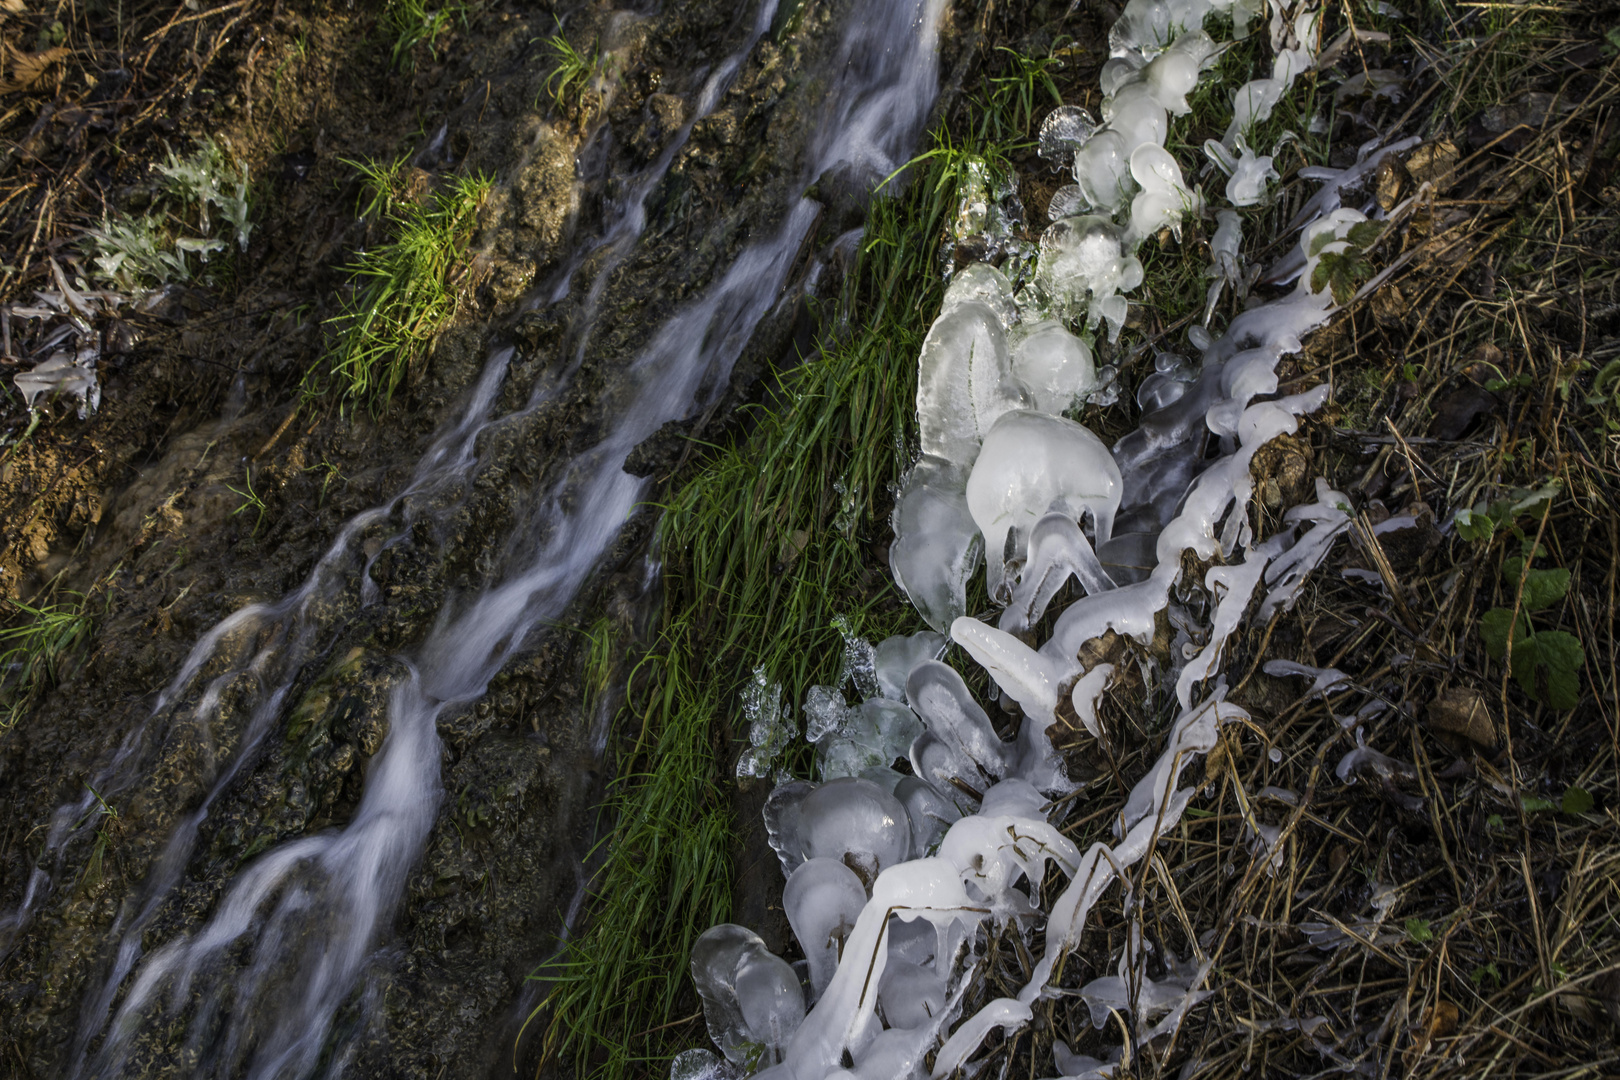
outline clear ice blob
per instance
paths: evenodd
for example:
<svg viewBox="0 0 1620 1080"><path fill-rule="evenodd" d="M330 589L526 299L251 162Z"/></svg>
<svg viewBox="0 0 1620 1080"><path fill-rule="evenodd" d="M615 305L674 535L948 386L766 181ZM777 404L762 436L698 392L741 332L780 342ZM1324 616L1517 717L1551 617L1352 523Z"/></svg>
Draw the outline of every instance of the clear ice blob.
<svg viewBox="0 0 1620 1080"><path fill-rule="evenodd" d="M778 1060L773 1052L785 1045L806 1015L802 988L790 965L770 953L756 933L734 924L722 924L705 931L694 944L689 968L703 1005L705 1019L711 1039L729 1061L741 1065L749 1055L749 1044L762 1044L773 1053L769 1060Z"/></svg>
<svg viewBox="0 0 1620 1080"><path fill-rule="evenodd" d="M1048 205L1048 219L1052 221L1087 213L1091 208L1078 184L1069 184L1061 187L1053 193Z"/></svg>
<svg viewBox="0 0 1620 1080"><path fill-rule="evenodd" d="M1105 104L1103 111L1108 120L1109 128L1122 136L1127 156L1140 146L1150 144L1162 146L1168 133L1168 114L1166 108L1155 98L1153 88L1144 81L1125 84L1111 101Z"/></svg>
<svg viewBox="0 0 1620 1080"><path fill-rule="evenodd" d="M808 794L799 806L800 828L805 859L829 858L846 862L869 882L885 869L906 860L910 854L911 831L909 818L895 796L864 777L832 779Z"/></svg>
<svg viewBox="0 0 1620 1080"><path fill-rule="evenodd" d="M782 1051L805 1018L806 1010L803 989L797 974L790 964L761 946L748 952L739 963L735 979L735 989L743 1021L754 1042L764 1046L764 1061L773 1062L780 1060Z"/></svg>
<svg viewBox="0 0 1620 1080"><path fill-rule="evenodd" d="M1100 88L1104 99L1112 98L1122 86L1139 77L1143 71L1143 61L1139 54L1133 52L1125 56L1110 58L1102 67L1099 77Z"/></svg>
<svg viewBox="0 0 1620 1080"><path fill-rule="evenodd" d="M775 850L782 865L784 877L790 876L804 860L805 841L803 831L801 808L805 799L817 786L804 780L791 780L779 784L767 798L763 811L769 845Z"/></svg>
<svg viewBox="0 0 1620 1080"><path fill-rule="evenodd" d="M1010 353L1000 314L987 303L968 299L952 306L934 322L923 344L919 360L917 403L921 452L958 465L969 466L977 455L979 443L998 416L1011 409L1027 407L1030 396L1012 375Z"/></svg>
<svg viewBox="0 0 1620 1080"><path fill-rule="evenodd" d="M972 804L976 802L987 782L978 766L964 754L926 729L913 743L909 755L914 774L966 813L973 812Z"/></svg>
<svg viewBox="0 0 1620 1080"><path fill-rule="evenodd" d="M966 470L942 459L925 455L903 480L891 519L895 537L889 548L890 569L898 585L928 625L942 633L966 608L966 586L978 565L982 542L965 498Z"/></svg>
<svg viewBox="0 0 1620 1080"><path fill-rule="evenodd" d="M1053 513L1042 517L1030 531L1028 541L1028 554L1019 580L999 622L1000 628L1010 633L1023 633L1040 620L1051 600L1071 575L1078 578L1089 594L1115 587L1078 525L1067 513Z"/></svg>
<svg viewBox="0 0 1620 1080"><path fill-rule="evenodd" d="M1119 131L1109 128L1100 132L1074 155L1072 174L1086 202L1102 211L1111 212L1119 207L1124 201L1129 183L1129 154L1133 146L1127 145L1126 136Z"/></svg>
<svg viewBox="0 0 1620 1080"><path fill-rule="evenodd" d="M1271 156L1257 156L1239 132L1233 139L1235 154L1221 143L1211 140L1206 141L1204 148L1206 155L1228 178L1225 190L1227 199L1235 206L1243 207L1257 205L1263 200L1269 182L1279 178Z"/></svg>
<svg viewBox="0 0 1620 1080"><path fill-rule="evenodd" d="M1094 388L1096 377L1092 354L1088 345L1054 320L1045 320L1032 328L1012 351L1013 374L1032 392L1035 410L1059 416Z"/></svg>
<svg viewBox="0 0 1620 1080"><path fill-rule="evenodd" d="M946 640L942 634L930 631L921 631L908 636L897 635L888 638L876 645L875 656L876 673L880 691L885 698L896 701L905 700L905 684L913 667L925 660L937 658L945 646Z"/></svg>
<svg viewBox="0 0 1620 1080"><path fill-rule="evenodd" d="M1011 284L1001 271L987 263L975 262L959 270L952 278L946 289L941 308L942 315L954 310L960 305L973 301L983 303L994 312L1004 331L1009 331L1019 322L1019 314L1014 302Z"/></svg>
<svg viewBox="0 0 1620 1080"><path fill-rule="evenodd" d="M859 877L842 861L818 857L804 862L788 880L783 892L783 910L807 960L813 1001L820 996L836 970L843 945L867 901L866 890Z"/></svg>
<svg viewBox="0 0 1620 1080"><path fill-rule="evenodd" d="M1056 108L1043 120L1038 137L1038 155L1058 169L1068 169L1071 165L1074 153L1088 142L1096 130L1097 123L1088 111L1077 106L1061 105Z"/></svg>
<svg viewBox="0 0 1620 1080"><path fill-rule="evenodd" d="M967 504L984 538L987 561L987 583L991 597L1003 596L1004 552L1008 531L1017 527L1023 536L1047 512L1065 512L1077 521L1084 512L1090 512L1098 544L1108 540L1122 493L1120 471L1106 445L1086 428L1070 420L1024 409L1006 414L992 430L967 485Z"/></svg>
<svg viewBox="0 0 1620 1080"><path fill-rule="evenodd" d="M926 725L929 732L955 754L971 762L978 773L978 790L1000 778L1012 764L1012 747L1002 741L985 713L954 669L938 661L927 661L914 669L908 681L908 698Z"/></svg>
<svg viewBox="0 0 1620 1080"><path fill-rule="evenodd" d="M880 981L878 993L878 1006L890 1027L903 1030L915 1029L934 1021L944 1012L946 1000L946 980L934 969L904 960L891 958ZM929 937L935 936L929 927Z"/></svg>
<svg viewBox="0 0 1620 1080"><path fill-rule="evenodd" d="M951 824L960 818L961 812L955 802L944 797L928 782L916 776L909 776L902 779L895 789L895 795L905 808L912 829L912 848L914 856L922 857L931 853Z"/></svg>
<svg viewBox="0 0 1620 1080"><path fill-rule="evenodd" d="M1185 214L1197 212L1200 204L1197 195L1187 188L1176 160L1159 145L1145 144L1136 149L1131 158L1131 172L1142 190L1133 200L1131 210L1131 234L1144 239L1169 226L1179 238L1180 221Z"/></svg>
<svg viewBox="0 0 1620 1080"><path fill-rule="evenodd" d="M1088 326L1096 327L1101 320L1108 323L1110 340L1117 340L1127 312L1127 303L1121 293L1136 288L1144 278L1141 262L1122 247L1123 231L1105 217L1087 216L1059 221L1043 232L1037 280L1055 311L1067 318L1078 319L1083 315Z"/></svg>

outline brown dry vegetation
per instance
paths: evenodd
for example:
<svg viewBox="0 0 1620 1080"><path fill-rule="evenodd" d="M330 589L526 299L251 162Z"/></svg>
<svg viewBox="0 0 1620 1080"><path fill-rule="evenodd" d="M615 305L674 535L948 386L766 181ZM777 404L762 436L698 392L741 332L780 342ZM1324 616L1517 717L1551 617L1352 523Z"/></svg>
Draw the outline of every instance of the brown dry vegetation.
<svg viewBox="0 0 1620 1080"><path fill-rule="evenodd" d="M1260 493L1324 476L1352 500L1358 523L1290 612L1251 630L1224 663L1233 699L1251 712L1253 724L1231 726L1201 769L1207 794L1147 863L1133 870L1131 892L1161 973L1164 952L1211 967L1202 985L1213 991L1170 1043L1146 1047L1125 1072L1137 1076L1602 1076L1620 1073L1620 690L1614 633L1620 544L1620 403L1608 364L1620 355L1620 62L1603 13L1577 5L1432 7L1390 45L1340 62L1338 73L1397 67L1408 81L1404 100L1367 110L1386 137L1417 133L1426 141L1367 185L1394 220L1370 260L1392 272L1308 343L1284 390L1332 382L1336 405L1290 445L1256 458ZM1529 610L1525 568L1508 562L1539 542L1534 568L1568 570L1568 592L1529 617L1534 631L1572 634L1583 650L1573 708L1552 708L1546 671L1520 680L1488 652L1480 625L1488 609ZM1078 843L1106 840L1127 788L1161 750L1137 680L1116 686L1103 710L1112 720L1112 750L1076 738L1076 762L1096 779L1065 828ZM1128 1019L1113 1015L1100 1035L1078 997L1052 1004L1035 1037L1035 1062L1053 1037L1095 1054L1118 1044ZM1114 892L1062 980L1067 987L1113 971L1128 921ZM1444 527L1454 513L1543 490L1554 491L1482 540ZM1017 990L1030 961L1010 937L994 943L1002 973L981 989L985 999ZM1308 694L1311 679L1263 672L1273 658L1344 671L1346 680L1325 698ZM1356 725L1388 760L1336 777ZM1278 201L1278 226L1318 185L1292 180ZM1021 1059L1028 1036L1004 1044L990 1068ZM1260 535L1277 526L1263 496L1254 511ZM1281 830L1268 860L1256 826ZM1410 515L1410 527L1374 531L1379 523ZM1327 37L1355 13L1338 6Z"/></svg>

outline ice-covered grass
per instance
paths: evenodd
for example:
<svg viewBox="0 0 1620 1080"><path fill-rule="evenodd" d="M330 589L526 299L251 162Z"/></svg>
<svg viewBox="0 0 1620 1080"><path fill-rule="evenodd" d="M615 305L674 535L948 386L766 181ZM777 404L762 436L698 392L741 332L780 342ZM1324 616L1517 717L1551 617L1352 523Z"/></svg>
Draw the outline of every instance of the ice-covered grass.
<svg viewBox="0 0 1620 1080"><path fill-rule="evenodd" d="M783 377L734 443L720 448L668 497L660 540L666 593L663 630L634 675L624 723L634 742L615 749L618 776L606 809L617 824L604 840L587 924L557 964L541 973L553 988L533 1022L545 1024L547 1053L571 1060L580 1076L621 1077L664 1068L673 1048L690 1045L697 1028L676 1024L688 953L698 933L729 916L734 821L725 789L744 728L727 729L726 716L740 716L741 679L760 667L798 701L811 684L833 682L843 662L843 638L834 624L839 615L858 633L881 638L908 621L887 581L871 574L870 538L888 503L887 486L904 466L914 429L915 357L921 341L920 313L937 306L940 292L933 240L955 209L956 186L942 155L923 162L901 196L875 203L857 267L827 325L843 332Z"/></svg>
<svg viewBox="0 0 1620 1080"><path fill-rule="evenodd" d="M1078 987L1100 1025L1123 1012L1122 1040L1104 1060L1057 1052L1059 1070L1074 1077L1111 1077L1144 1045L1175 1034L1188 1010L1205 997L1209 966L1199 948L1161 959L1167 972L1149 977L1131 876L1200 793L1178 785L1184 769L1217 746L1220 726L1250 719L1225 699L1227 646L1257 600L1259 622L1292 605L1300 585L1350 523L1345 498L1318 479L1316 501L1289 509L1279 530L1261 540L1251 524L1254 455L1328 400L1326 386L1278 398L1277 364L1349 297L1314 271L1349 252L1363 215L1318 197L1289 229L1291 292L1241 309L1219 335L1208 323L1223 286L1243 287L1240 217L1222 210L1210 275L1217 279L1186 338L1200 361L1159 364L1138 389L1142 426L1110 449L1059 411L1080 401L1080 384L1039 397L1016 375L1011 356L1033 324L1055 319L1117 341L1143 270L1137 251L1201 213L1203 201L1165 146L1169 116L1190 110L1186 97L1217 48L1199 28L1210 3L1133 0L1111 32L1099 123L1067 107L1042 126L1042 154L1070 167L1076 186L1061 193L1071 214L1045 230L1034 271L970 266L954 279L920 352L917 407L923 456L899 492L890 554L895 576L923 617L982 665L1019 722L1015 740L1004 741L954 669L884 641L854 679L864 710L902 700L926 727L911 743L907 777L878 762L854 774L866 749L883 743L843 720L838 686L813 693L822 786L787 780L774 791L764 817L788 879L785 904L811 966L805 1000L793 992L794 976L742 928L719 925L700 938L692 967L712 1037L726 1059L694 1049L672 1067L679 1080L762 1071L775 1080L948 1076L967 1066L990 1031L1018 1034L1035 1020L1033 1006L1076 990L1060 984L1064 964L1110 885L1122 882L1127 939L1118 972ZM1074 788L1047 739L1069 709L1099 739L1095 710L1114 666L1085 660L1084 648L1107 632L1148 643L1164 616L1190 634L1151 679L1172 688L1178 714L1159 757L1134 784L1108 841L1083 854L1046 821L1047 803ZM1275 173L1251 145L1317 55L1320 16L1313 8L1272 3L1263 32L1276 59L1233 91L1228 125L1209 151L1238 207L1264 202ZM1005 997L983 1000L989 964L971 942L1010 930L1029 952ZM810 910L828 894L827 867L841 863L857 873L871 898L860 910ZM997 627L967 614L966 587L982 555L990 599L1005 610ZM1044 609L1072 574L1085 592L1048 625ZM1067 884L1054 899L1041 885L1050 861ZM1262 855L1278 835L1248 819ZM829 978L820 959L835 943L843 959ZM912 666L885 672L885 650ZM1184 606L1187 588L1204 593L1197 610ZM1226 3L1241 28L1254 13Z"/></svg>

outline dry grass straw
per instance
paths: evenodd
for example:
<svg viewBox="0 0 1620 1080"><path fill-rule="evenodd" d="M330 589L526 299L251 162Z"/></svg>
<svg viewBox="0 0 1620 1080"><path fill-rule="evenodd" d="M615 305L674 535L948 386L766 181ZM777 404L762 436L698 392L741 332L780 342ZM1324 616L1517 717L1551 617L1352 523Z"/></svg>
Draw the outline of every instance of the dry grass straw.
<svg viewBox="0 0 1620 1080"><path fill-rule="evenodd" d="M1620 62L1592 11L1546 4L1510 17L1473 4L1430 15L1429 74L1413 83L1398 131L1455 143L1455 169L1403 209L1374 260L1398 269L1315 338L1284 389L1333 382L1338 410L1309 432L1313 467L1351 497L1361 519L1291 613L1249 630L1224 667L1253 724L1228 726L1216 751L1187 774L1207 792L1122 890L1110 890L1061 980L1071 990L1115 970L1134 916L1152 947L1146 969L1158 978L1166 953L1212 966L1203 985L1213 992L1171 1039L1128 1057L1118 1076L1576 1077L1620 1075L1620 732L1615 621L1620 544L1620 399L1593 378L1620 350ZM1585 650L1576 707L1558 711L1536 701L1486 651L1478 627L1486 609L1521 605L1524 578L1503 580L1502 564L1523 547L1506 529L1475 542L1433 529L1455 512L1554 481L1562 492L1518 519L1526 539L1544 548L1535 565L1570 571L1568 595L1535 616L1536 629L1571 633ZM1090 764L1096 776L1065 828L1080 845L1106 840L1132 778L1142 775L1162 745L1134 690L1114 707L1116 757ZM1086 1003L1073 995L1041 1004L1033 1028L991 1049L984 1076L1042 1075L1053 1039L1100 1057L1142 1020L1112 1013L1099 1033ZM966 1007L1019 990L1034 964L1012 932L989 942L989 974ZM1410 768L1342 783L1333 770L1356 740L1341 719L1359 714L1366 743ZM1274 657L1342 670L1349 684L1326 700L1300 697L1309 681L1266 676L1260 665ZM1462 737L1431 704L1450 692L1466 693L1491 726ZM1424 527L1375 537L1369 525L1401 513L1418 515ZM1272 865L1252 826L1278 827ZM1495 109L1500 132L1468 125L1480 110ZM1316 188L1302 184L1283 198L1282 214ZM1345 566L1379 574L1378 584L1342 577ZM1455 428L1469 400L1482 413L1458 433ZM1386 178L1413 194L1420 184L1404 173ZM1277 527L1260 509L1257 532Z"/></svg>
<svg viewBox="0 0 1620 1080"><path fill-rule="evenodd" d="M181 0L140 0L111 7L67 0L59 5L33 6L0 19L0 44L11 62L5 65L7 78L26 67L30 77L25 85L0 85L0 248L5 256L0 276L0 300L9 300L47 284L47 251L71 260L70 244L102 220L107 179L124 176L132 159L158 160L163 127L198 90L229 92L237 78L252 75L252 36L238 33L245 22L265 14L260 0L189 5ZM36 58L42 62L21 65L21 58Z"/></svg>

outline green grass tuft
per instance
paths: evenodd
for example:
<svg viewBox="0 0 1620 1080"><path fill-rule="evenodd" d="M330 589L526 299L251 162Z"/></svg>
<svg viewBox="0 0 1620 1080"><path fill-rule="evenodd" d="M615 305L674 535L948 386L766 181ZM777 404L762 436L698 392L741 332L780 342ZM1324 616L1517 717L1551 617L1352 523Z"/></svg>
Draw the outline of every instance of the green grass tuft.
<svg viewBox="0 0 1620 1080"><path fill-rule="evenodd" d="M14 600L5 602L11 613L10 625L0 628L0 731L11 729L33 706L43 693L68 677L80 646L88 639L93 621L84 596L70 593L72 600L46 601L33 605Z"/></svg>
<svg viewBox="0 0 1620 1080"><path fill-rule="evenodd" d="M353 287L338 315L327 321L337 330L324 364L305 378L304 397L308 403L335 389L343 411L360 404L376 412L387 407L405 377L458 310L466 253L480 208L494 184L487 176L456 177L418 201L404 197L404 158L393 162L348 162L360 170L364 183L364 217L379 217L390 239L359 254L349 270Z"/></svg>

